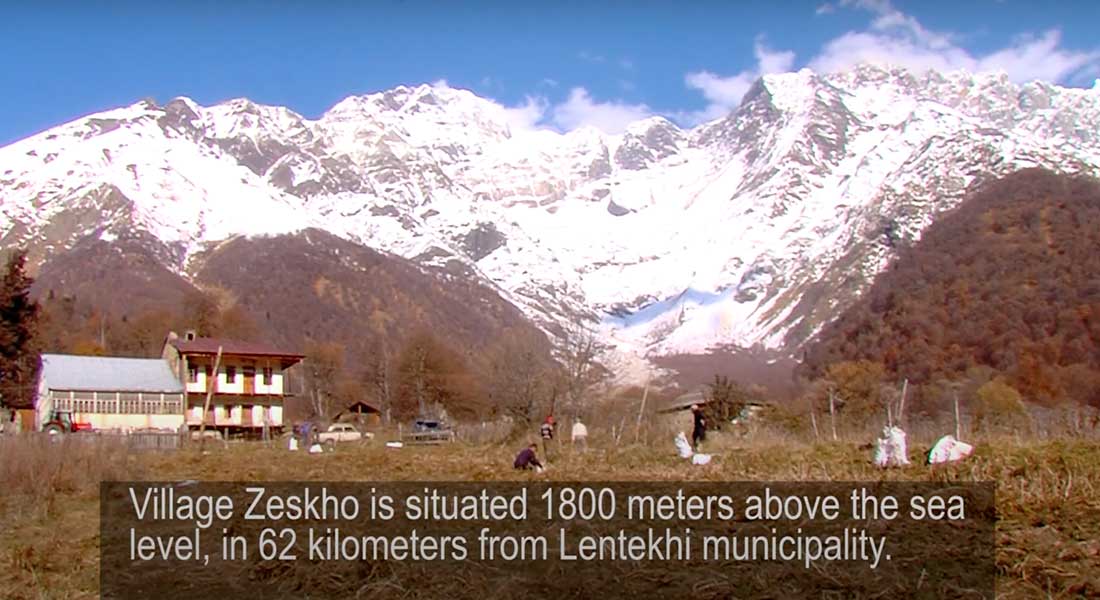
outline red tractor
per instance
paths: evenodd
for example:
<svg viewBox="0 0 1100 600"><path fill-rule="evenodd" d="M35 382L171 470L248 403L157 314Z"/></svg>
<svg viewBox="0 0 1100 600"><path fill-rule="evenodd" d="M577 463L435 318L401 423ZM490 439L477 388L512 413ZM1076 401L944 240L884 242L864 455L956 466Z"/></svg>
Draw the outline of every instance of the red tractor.
<svg viewBox="0 0 1100 600"><path fill-rule="evenodd" d="M50 420L43 427L43 431L52 435L67 433L88 432L92 432L92 424L73 421L70 411L54 411Z"/></svg>

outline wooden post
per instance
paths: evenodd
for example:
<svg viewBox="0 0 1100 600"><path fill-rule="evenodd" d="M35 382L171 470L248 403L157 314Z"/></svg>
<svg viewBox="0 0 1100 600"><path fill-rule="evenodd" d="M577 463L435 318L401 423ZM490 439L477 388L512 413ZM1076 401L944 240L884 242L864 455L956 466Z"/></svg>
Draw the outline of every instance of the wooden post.
<svg viewBox="0 0 1100 600"><path fill-rule="evenodd" d="M647 398L649 386L648 380L644 389L638 414L636 423L635 438L635 444L639 441L640 429Z"/></svg>
<svg viewBox="0 0 1100 600"><path fill-rule="evenodd" d="M621 439L625 425L625 421L626 417L624 416L621 420L617 430L617 433L613 425L613 434L616 446L620 446Z"/></svg>
<svg viewBox="0 0 1100 600"><path fill-rule="evenodd" d="M832 440L837 442L836 422L835 417L835 409L834 392L830 389L829 396L829 407L831 426Z"/></svg>
<svg viewBox="0 0 1100 600"><path fill-rule="evenodd" d="M215 361L212 372L213 382L207 381L207 391L200 423L200 448L205 448L205 420L208 413L213 393L217 383L218 377L218 369L220 365L220 360L222 353L222 346L219 345Z"/></svg>
<svg viewBox="0 0 1100 600"><path fill-rule="evenodd" d="M811 422L815 437L815 441L819 439L819 435L818 426L816 420L815 413L811 404L810 412Z"/></svg>
<svg viewBox="0 0 1100 600"><path fill-rule="evenodd" d="M907 391L908 380L907 378L903 380L903 385L897 416L898 423L901 427L904 423L904 414L906 397Z"/></svg>
<svg viewBox="0 0 1100 600"><path fill-rule="evenodd" d="M954 409L955 431L955 435L956 441L960 439L961 435L959 403L957 391L956 389L953 394L954 398Z"/></svg>

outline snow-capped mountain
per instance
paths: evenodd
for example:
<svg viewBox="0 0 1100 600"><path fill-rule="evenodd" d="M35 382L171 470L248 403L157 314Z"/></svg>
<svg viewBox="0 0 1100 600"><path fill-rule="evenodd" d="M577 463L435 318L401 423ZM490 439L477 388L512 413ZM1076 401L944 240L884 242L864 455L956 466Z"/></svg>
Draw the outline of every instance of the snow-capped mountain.
<svg viewBox="0 0 1100 600"><path fill-rule="evenodd" d="M579 316L594 320L604 339L632 356L701 352L724 345L792 352L859 294L890 259L895 245L916 239L930 222L981 181L1024 167L1041 166L1065 172L1100 172L1100 89L1070 89L1039 82L1016 86L1003 74L936 73L865 66L824 76L807 71L763 77L727 117L686 130L659 116L637 122L617 136L586 128L565 133L515 128L505 107L464 90L426 85L346 98L316 120L242 99L205 107L180 97L160 107L148 101L82 118L0 149L0 230L4 246L26 244L39 261L90 236L106 240L140 231L170 269L187 274L189 258L211 244L239 235L276 234L315 226L357 243L482 280L552 333Z"/></svg>

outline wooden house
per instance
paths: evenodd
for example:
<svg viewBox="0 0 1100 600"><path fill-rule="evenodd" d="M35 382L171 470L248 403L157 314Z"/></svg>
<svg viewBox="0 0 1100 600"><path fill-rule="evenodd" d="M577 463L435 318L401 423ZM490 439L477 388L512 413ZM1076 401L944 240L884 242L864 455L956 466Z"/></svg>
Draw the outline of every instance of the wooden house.
<svg viewBox="0 0 1100 600"><path fill-rule="evenodd" d="M362 400L356 400L344 410L337 414L334 420L339 421L351 421L361 426L376 426L381 424L381 410L369 402Z"/></svg>
<svg viewBox="0 0 1100 600"><path fill-rule="evenodd" d="M220 430L226 433L256 433L265 428L278 433L283 427L284 401L288 395L287 369L301 361L304 355L265 344L196 336L188 331L183 337L170 333L164 347L163 358L186 388L186 424L192 429L198 429L205 422L206 427ZM205 405L209 394L210 404Z"/></svg>
<svg viewBox="0 0 1100 600"><path fill-rule="evenodd" d="M96 430L132 430L153 429L177 431L184 422L183 399L184 387L162 359L152 359L52 354L43 354L34 413L34 430L41 430L57 411L69 413L73 422L88 423Z"/></svg>

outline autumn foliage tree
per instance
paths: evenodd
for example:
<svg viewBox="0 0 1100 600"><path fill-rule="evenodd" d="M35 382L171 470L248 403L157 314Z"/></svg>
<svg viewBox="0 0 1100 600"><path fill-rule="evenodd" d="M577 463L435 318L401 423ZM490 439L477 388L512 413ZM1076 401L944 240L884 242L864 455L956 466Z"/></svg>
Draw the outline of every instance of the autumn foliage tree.
<svg viewBox="0 0 1100 600"><path fill-rule="evenodd" d="M341 410L339 399L339 378L344 368L344 349L341 344L333 342L318 342L312 341L306 344L305 355L302 365L311 411L315 417L326 418Z"/></svg>
<svg viewBox="0 0 1100 600"><path fill-rule="evenodd" d="M261 341L264 337L255 320L241 304L234 302L220 302L213 294L197 290L183 296L177 304L114 312L109 312L85 299L72 294L49 290L41 300L41 345L45 351L70 354L145 357L160 356L168 331L195 330L199 336L209 336L248 341Z"/></svg>
<svg viewBox="0 0 1100 600"><path fill-rule="evenodd" d="M881 362L890 379L929 388L913 397L941 406L942 382L964 382L973 368L987 367L1021 395L1023 401L1052 407L1075 401L1100 405L1100 395L1069 385L1070 379L1087 384L1100 370L1100 208L1100 182L1083 176L1068 176L1030 168L986 184L950 212L938 218L914 245L900 248L893 263L853 305L823 331L807 351L802 374L811 379L825 377L830 364L863 360ZM964 404L974 396L960 393Z"/></svg>
<svg viewBox="0 0 1100 600"><path fill-rule="evenodd" d="M560 387L564 393L564 410L573 417L582 412L592 390L607 380L610 374L602 364L600 359L606 354L606 348L601 344L593 331L578 317L565 328L561 346L558 350L558 357L561 368L559 372Z"/></svg>
<svg viewBox="0 0 1100 600"><path fill-rule="evenodd" d="M833 394L835 409L844 416L845 423L859 427L864 425L876 415L883 413L882 388L886 373L882 363L865 360L857 361L842 361L829 366L824 379L826 383L825 392ZM818 404L823 412L828 411L828 397L819 399Z"/></svg>
<svg viewBox="0 0 1100 600"><path fill-rule="evenodd" d="M973 411L975 429L979 431L1003 430L1012 431L1027 425L1028 417L1021 394L1010 385L1002 378L996 378L980 387L976 394L976 405Z"/></svg>
<svg viewBox="0 0 1100 600"><path fill-rule="evenodd" d="M745 386L723 375L715 375L713 381L709 384L706 392L707 400L704 410L708 421L714 428L718 429L740 415L745 406L751 402L761 400L761 395L759 391Z"/></svg>
<svg viewBox="0 0 1100 600"><path fill-rule="evenodd" d="M492 411L511 417L518 427L525 427L542 417L548 410L554 391L553 387L556 367L549 357L546 339L529 331L511 329L506 331L488 352L487 392Z"/></svg>
<svg viewBox="0 0 1100 600"><path fill-rule="evenodd" d="M421 331L412 336L397 356L395 369L397 382L394 398L393 412L395 417L406 420L419 416L435 416L443 409L449 416L460 420L477 418L483 415L485 408L477 382L462 356L446 345L429 332Z"/></svg>

